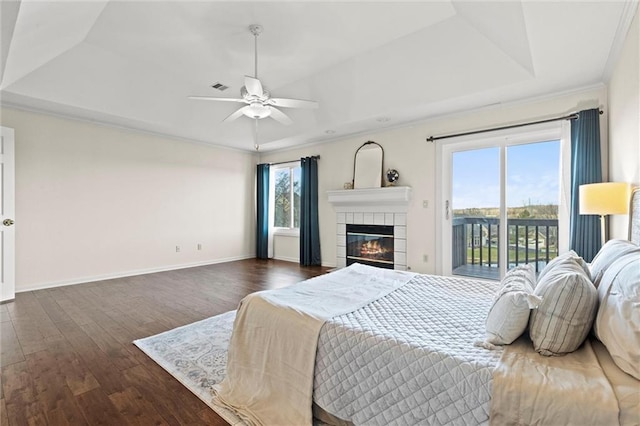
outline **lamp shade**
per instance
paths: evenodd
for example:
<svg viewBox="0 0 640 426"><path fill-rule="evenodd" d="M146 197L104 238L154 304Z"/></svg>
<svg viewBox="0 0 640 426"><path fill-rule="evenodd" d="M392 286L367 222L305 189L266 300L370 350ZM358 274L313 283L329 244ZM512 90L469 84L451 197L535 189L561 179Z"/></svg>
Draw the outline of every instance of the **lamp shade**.
<svg viewBox="0 0 640 426"><path fill-rule="evenodd" d="M580 185L579 190L579 213L585 215L591 214L596 215L627 214L629 207L630 186L628 183L614 182L606 182L604 183L599 183Z"/></svg>

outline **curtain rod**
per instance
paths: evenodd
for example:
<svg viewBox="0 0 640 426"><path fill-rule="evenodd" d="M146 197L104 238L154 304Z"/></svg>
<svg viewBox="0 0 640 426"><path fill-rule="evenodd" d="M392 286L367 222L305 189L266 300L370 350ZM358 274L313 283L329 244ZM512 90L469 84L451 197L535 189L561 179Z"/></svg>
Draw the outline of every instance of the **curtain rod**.
<svg viewBox="0 0 640 426"><path fill-rule="evenodd" d="M265 163L260 163L262 164L277 165L289 163L300 161L300 159L296 160L284 161L277 162ZM311 158L320 159L320 155L313 155L315 156L311 156Z"/></svg>
<svg viewBox="0 0 640 426"><path fill-rule="evenodd" d="M580 117L578 113L573 113L565 116L535 121L516 124L498 127L479 130L460 133L440 136L430 136L425 140L429 142L434 142L437 140L483 133L487 132L503 130L545 123L564 120L574 120ZM602 115L603 111L599 109L599 114Z"/></svg>

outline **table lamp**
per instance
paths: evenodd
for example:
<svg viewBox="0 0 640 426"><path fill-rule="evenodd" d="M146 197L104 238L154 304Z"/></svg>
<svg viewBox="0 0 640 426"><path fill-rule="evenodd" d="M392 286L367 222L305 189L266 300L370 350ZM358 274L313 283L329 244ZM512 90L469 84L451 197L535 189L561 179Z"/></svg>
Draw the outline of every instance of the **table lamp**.
<svg viewBox="0 0 640 426"><path fill-rule="evenodd" d="M606 243L605 224L605 216L613 214L628 214L629 204L630 184L622 182L606 182L602 183L587 184L579 186L579 213L583 215L599 215L601 220L601 228L602 244Z"/></svg>

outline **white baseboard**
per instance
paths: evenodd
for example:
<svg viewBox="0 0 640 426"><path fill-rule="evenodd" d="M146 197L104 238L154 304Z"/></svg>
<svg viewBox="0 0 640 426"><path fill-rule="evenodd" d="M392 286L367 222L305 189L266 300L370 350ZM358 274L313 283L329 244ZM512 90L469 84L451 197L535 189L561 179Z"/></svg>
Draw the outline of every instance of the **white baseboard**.
<svg viewBox="0 0 640 426"><path fill-rule="evenodd" d="M274 256L273 259L278 260L290 262L295 263L299 263L299 258L288 257L284 256Z"/></svg>
<svg viewBox="0 0 640 426"><path fill-rule="evenodd" d="M37 284L21 288L16 288L15 293L19 293L37 290L80 284L99 281L132 276L183 269L195 267L229 262L254 258L254 255L246 255L206 261L160 267L121 272L97 276L83 277L70 280L66 280Z"/></svg>

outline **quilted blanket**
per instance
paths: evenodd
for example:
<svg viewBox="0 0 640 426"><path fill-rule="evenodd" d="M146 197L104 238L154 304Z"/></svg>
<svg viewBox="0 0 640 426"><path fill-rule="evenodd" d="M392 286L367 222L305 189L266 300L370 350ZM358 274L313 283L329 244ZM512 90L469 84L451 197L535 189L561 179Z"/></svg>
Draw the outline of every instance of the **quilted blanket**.
<svg viewBox="0 0 640 426"><path fill-rule="evenodd" d="M326 322L320 331L314 377L314 401L327 412L356 424L404 425L419 424L439 425L446 424L485 424L489 421L492 374L500 359L502 349L491 351L474 346L475 342L483 340L485 333L485 318L498 284L450 277L418 275L405 285L384 297L354 312L335 317Z"/></svg>
<svg viewBox="0 0 640 426"><path fill-rule="evenodd" d="M326 319L359 309L372 301L377 300L409 282L415 274L406 272L380 269L358 264L281 289L254 293L243 299L238 310L229 344L226 378L213 389L214 403L232 411L248 424L287 425L312 425L312 411L313 371L319 332Z"/></svg>

